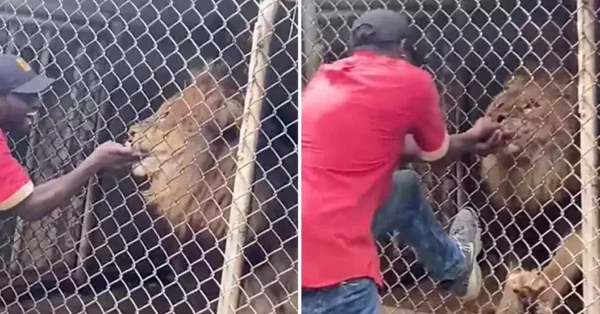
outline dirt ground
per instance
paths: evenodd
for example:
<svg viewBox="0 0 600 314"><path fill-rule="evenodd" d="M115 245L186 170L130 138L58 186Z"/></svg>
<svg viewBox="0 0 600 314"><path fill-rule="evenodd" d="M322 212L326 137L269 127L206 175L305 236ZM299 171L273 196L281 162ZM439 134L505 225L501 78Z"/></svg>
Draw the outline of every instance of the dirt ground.
<svg viewBox="0 0 600 314"><path fill-rule="evenodd" d="M0 310L0 312L10 314L53 314L73 314L77 313L98 314L138 313L145 314L160 314L164 313L187 314L192 312L184 303L174 307L170 305L174 299L173 295L169 301L158 284L130 289L114 289L105 291L95 295L63 295L57 293L39 301L30 301L15 303ZM384 307L382 314L479 314L491 306L490 299L495 302L499 302L498 284L493 283L498 281L488 275L485 287L477 301L463 304L456 298L434 288L430 281L426 281L417 287L410 287L410 293L405 293L402 288L387 294L383 299ZM489 292L496 293L491 299Z"/></svg>
<svg viewBox="0 0 600 314"><path fill-rule="evenodd" d="M134 313L149 314L158 314L167 313L184 314L193 313L179 295L168 294L157 284L127 288L122 288L103 291L95 295L64 295L56 293L38 301L15 302L6 307L0 309L1 313L16 314L34 313L39 314L73 314L77 313L100 314ZM432 283L428 279L416 287L405 287L411 292L407 293L402 289L398 289L386 294L383 298L384 309L382 314L484 314L500 300L499 283L494 277L487 275L485 281L485 286L478 300L464 304L457 298L434 288ZM176 306L170 305L176 302Z"/></svg>
<svg viewBox="0 0 600 314"><path fill-rule="evenodd" d="M130 289L122 288L103 291L95 295L82 295L78 294L66 295L62 295L62 293L54 293L47 298L36 301L15 302L3 308L0 308L0 313L15 314L50 314L54 313L59 314L73 314L77 313L96 314L130 314L128 313L153 314L171 313L178 314L192 314L193 312L180 295L168 294L158 285L148 285Z"/></svg>
<svg viewBox="0 0 600 314"><path fill-rule="evenodd" d="M382 314L480 314L489 313L500 300L501 297L499 281L492 276L486 276L484 283L484 287L478 299L474 301L466 303L462 302L457 298L451 295L434 287L431 281L427 280L415 287L408 287L410 293L406 293L403 289L397 289L385 295L383 298L384 309Z"/></svg>

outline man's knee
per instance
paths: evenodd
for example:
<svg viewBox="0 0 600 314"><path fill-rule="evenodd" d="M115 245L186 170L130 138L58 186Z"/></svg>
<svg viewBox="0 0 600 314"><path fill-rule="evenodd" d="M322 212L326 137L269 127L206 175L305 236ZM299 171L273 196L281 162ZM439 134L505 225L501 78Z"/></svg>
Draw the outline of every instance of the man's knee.
<svg viewBox="0 0 600 314"><path fill-rule="evenodd" d="M411 170L396 170L393 175L393 182L394 190L399 190L410 191L415 192L420 191L420 182L421 178L415 171Z"/></svg>

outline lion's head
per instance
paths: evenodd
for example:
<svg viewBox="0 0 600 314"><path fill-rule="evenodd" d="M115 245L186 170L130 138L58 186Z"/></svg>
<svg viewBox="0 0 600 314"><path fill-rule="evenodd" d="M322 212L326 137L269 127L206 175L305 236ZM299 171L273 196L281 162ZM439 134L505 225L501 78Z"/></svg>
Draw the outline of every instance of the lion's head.
<svg viewBox="0 0 600 314"><path fill-rule="evenodd" d="M236 167L234 156L238 138L240 119L243 112L243 97L226 76L226 71L223 67L215 66L209 68L199 75L178 95L168 100L149 118L132 126L129 130L129 144L137 150L149 153L149 156L134 166L133 175L140 177L146 177L149 181L149 189L145 193L146 200L164 213L175 229L186 229L185 222L190 223L196 231L208 226L215 233L223 233L225 227L226 211L231 200L230 190Z"/></svg>
<svg viewBox="0 0 600 314"><path fill-rule="evenodd" d="M185 153L186 144L194 144L194 150L198 152L209 149L210 145L215 145L218 138L229 135L227 133L237 134L237 129L243 108L243 101L225 78L224 68L216 66L198 75L192 83L184 89L182 93L168 100L149 118L132 126L129 130L129 143L135 148L139 150L153 153L134 168L134 176L149 176L161 170L161 164L174 157Z"/></svg>
<svg viewBox="0 0 600 314"><path fill-rule="evenodd" d="M504 91L495 97L485 113L502 124L505 129L515 133L508 150L498 155L486 156L481 162L481 175L486 182L493 205L497 208L507 207L513 212L524 209L531 213L536 213L551 201L561 201L568 197L565 187L572 192L578 189L578 181L573 175L573 166L579 159L575 136L580 128L576 114L577 92L576 82L566 69L560 69L551 74L534 64L526 64L526 66L516 71L513 76L505 85Z"/></svg>

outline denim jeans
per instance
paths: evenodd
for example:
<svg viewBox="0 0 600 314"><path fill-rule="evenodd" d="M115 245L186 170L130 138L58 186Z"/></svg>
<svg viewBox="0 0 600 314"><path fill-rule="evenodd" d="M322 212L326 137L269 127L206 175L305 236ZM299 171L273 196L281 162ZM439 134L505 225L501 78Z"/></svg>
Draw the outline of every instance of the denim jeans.
<svg viewBox="0 0 600 314"><path fill-rule="evenodd" d="M319 289L303 290L302 295L302 308L301 313L306 314L334 314L378 314L382 313L377 288L373 280L367 279L359 279L342 283L334 287Z"/></svg>
<svg viewBox="0 0 600 314"><path fill-rule="evenodd" d="M415 250L419 263L423 265L431 278L437 281L451 281L457 278L464 270L464 258L457 244L444 230L436 218L420 186L420 180L417 174L409 170L399 170L394 173L391 194L382 207L377 211L372 227L374 238L379 239L397 231L402 242L410 246ZM309 314L324 314L328 313L351 314L379 314L381 310L376 286L373 281L365 279L347 281L334 287L315 290L302 290L302 313Z"/></svg>
<svg viewBox="0 0 600 314"><path fill-rule="evenodd" d="M399 170L394 173L393 180L393 188L389 197L376 214L372 227L374 238L379 239L384 238L388 233L393 234L396 230L401 241L412 247L416 253L418 262L425 268L431 278L436 281L453 281L464 272L464 257L457 244L445 231L442 226L437 220L421 188L420 179L415 172L408 170Z"/></svg>

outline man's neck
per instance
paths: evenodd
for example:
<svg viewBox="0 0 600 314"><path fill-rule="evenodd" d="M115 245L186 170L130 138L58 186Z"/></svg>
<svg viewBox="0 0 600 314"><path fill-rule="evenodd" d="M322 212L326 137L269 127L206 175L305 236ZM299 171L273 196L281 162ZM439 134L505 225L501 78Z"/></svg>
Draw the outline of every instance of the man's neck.
<svg viewBox="0 0 600 314"><path fill-rule="evenodd" d="M384 56L390 58L397 59L401 59L401 58L397 53L388 50L382 49L374 45L362 45L364 46L356 47L352 52L352 54L359 53L369 53Z"/></svg>

